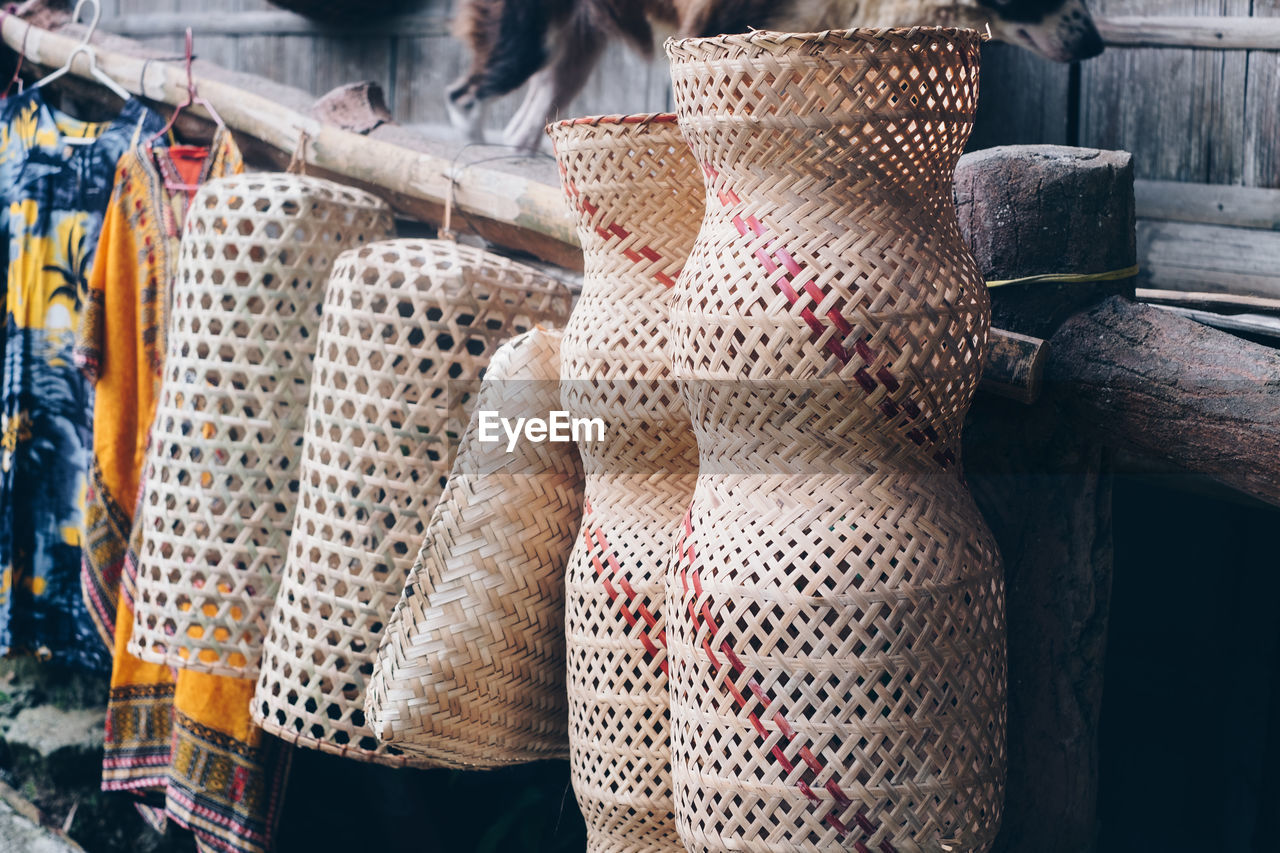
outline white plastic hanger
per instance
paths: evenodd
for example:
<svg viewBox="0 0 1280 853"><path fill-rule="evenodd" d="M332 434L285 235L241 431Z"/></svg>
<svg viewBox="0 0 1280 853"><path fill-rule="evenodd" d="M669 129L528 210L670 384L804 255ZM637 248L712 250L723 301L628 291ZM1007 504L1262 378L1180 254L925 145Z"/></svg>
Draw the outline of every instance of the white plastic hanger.
<svg viewBox="0 0 1280 853"><path fill-rule="evenodd" d="M72 20L78 22L83 7L89 3L93 9L88 28L80 43L73 49L63 66L35 83L33 88L39 88L67 74L78 55L83 53L88 57L90 74L99 82L123 100L128 100L132 97L131 93L99 68L96 59L96 51L89 42L96 29L101 16L101 8L97 0L79 0L73 11ZM93 139L68 138L64 141L77 144L92 143Z"/></svg>

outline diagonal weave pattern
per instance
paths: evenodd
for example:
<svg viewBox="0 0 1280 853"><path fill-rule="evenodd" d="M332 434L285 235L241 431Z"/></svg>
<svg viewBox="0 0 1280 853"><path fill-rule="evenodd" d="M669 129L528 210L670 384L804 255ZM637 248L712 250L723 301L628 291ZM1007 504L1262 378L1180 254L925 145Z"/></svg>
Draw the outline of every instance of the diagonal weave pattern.
<svg viewBox="0 0 1280 853"><path fill-rule="evenodd" d="M668 315L674 285L697 233L703 209L699 173L672 115L593 118L563 122L550 128L566 196L577 217L586 260L583 292L565 333L561 357L562 401L573 416L599 418L606 424L605 442L580 443L587 480L585 514L567 576L566 609L571 775L576 795L588 826L588 851L680 851L672 816L668 737L669 727L664 616L665 574L697 474L696 449L685 409L669 374Z"/></svg>
<svg viewBox="0 0 1280 853"><path fill-rule="evenodd" d="M386 630L369 685L366 711L370 726L382 742L448 766L486 768L568 756L564 632L564 572L581 517L583 477L576 447L571 443L519 441L509 453L505 434L496 442L481 441L474 415L447 485L426 532L418 558ZM544 417L559 406L560 331L538 329L509 341L493 356L475 410L495 412L508 419Z"/></svg>
<svg viewBox="0 0 1280 853"><path fill-rule="evenodd" d="M701 452L701 473L668 592L675 809L681 838L693 850L986 851L999 825L1005 765L1005 658L1003 577L995 544L959 476L959 432L978 380L989 323L987 290L958 232L950 186L976 107L980 37L972 31L917 28L798 35L766 32L668 43L680 123L707 179L708 216L679 285L672 313L674 369L689 407Z"/></svg>
<svg viewBox="0 0 1280 853"><path fill-rule="evenodd" d="M507 259L448 240L400 240L369 245L340 256L329 280L315 363L300 470L300 490L289 550L265 646L251 715L262 728L288 742L354 758L392 765L431 764L378 743L364 716L365 687L385 625L399 596L440 495L484 370L502 342L541 323L562 323L568 318L571 297L565 285Z"/></svg>
<svg viewBox="0 0 1280 853"><path fill-rule="evenodd" d="M288 174L232 176L205 184L192 201L180 250L164 379L150 443L141 525L135 619L128 650L144 660L224 675L255 675L293 520L304 419L325 285L334 261L344 250L391 235L393 222L389 208L377 197L325 180Z"/></svg>

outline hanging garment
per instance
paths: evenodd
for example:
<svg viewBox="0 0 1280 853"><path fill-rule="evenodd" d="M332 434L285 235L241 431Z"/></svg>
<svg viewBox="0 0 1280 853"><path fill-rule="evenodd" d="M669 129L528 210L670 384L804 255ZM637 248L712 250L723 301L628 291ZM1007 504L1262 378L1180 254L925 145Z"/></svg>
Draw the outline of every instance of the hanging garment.
<svg viewBox="0 0 1280 853"><path fill-rule="evenodd" d="M103 790L132 791L144 796L155 793L163 799L163 816L192 831L201 849L235 853L265 853L271 850L290 754L283 744L250 723L250 705L254 691L254 680L181 670L141 661L126 651L133 623L134 584L141 528L136 525L122 574L115 646L115 658L105 731Z"/></svg>
<svg viewBox="0 0 1280 853"><path fill-rule="evenodd" d="M170 288L176 270L181 228L194 188L211 178L243 172L243 160L228 130L220 129L210 148L182 145L130 150L120 158L111 199L104 219L97 258L90 277L75 359L94 384L95 404L89 489L86 505L82 574L83 592L94 622L108 647L113 643L119 581L132 524L144 454L160 388Z"/></svg>
<svg viewBox="0 0 1280 853"><path fill-rule="evenodd" d="M193 830L203 849L254 853L268 849L284 772L282 748L249 724L252 681L188 672L138 660L126 651L133 624L132 578L123 572L142 476L145 449L158 398L166 349L165 335L183 221L195 187L210 179L243 172L243 160L229 132L220 129L210 148L190 146L131 150L121 158L91 280L76 360L96 382L93 448L82 579L85 597L98 628L114 646L114 660L105 735L103 789L156 795L166 803L162 815Z"/></svg>
<svg viewBox="0 0 1280 853"><path fill-rule="evenodd" d="M47 106L37 88L0 103L0 176L8 179L0 190L8 199L8 219L0 241L8 245L5 297L6 332L4 370L0 396L0 653L29 652L96 669L105 669L109 658L95 632L78 584L92 419L92 391L73 361L74 338L87 291L87 280L119 156L139 137L159 131L164 120L135 100L129 100L114 121L98 123L82 122ZM93 140L73 145L70 138Z"/></svg>

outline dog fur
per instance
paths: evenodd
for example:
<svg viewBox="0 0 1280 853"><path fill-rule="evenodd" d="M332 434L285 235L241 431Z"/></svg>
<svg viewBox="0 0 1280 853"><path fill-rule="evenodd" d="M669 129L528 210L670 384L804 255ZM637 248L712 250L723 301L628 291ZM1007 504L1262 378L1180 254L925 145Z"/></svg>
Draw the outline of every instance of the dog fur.
<svg viewBox="0 0 1280 853"><path fill-rule="evenodd" d="M1064 62L1090 58L1102 52L1103 44L1083 0L462 0L454 32L470 48L473 60L468 71L449 88L447 102L453 123L480 142L485 103L529 83L526 98L505 129L503 143L534 151L543 139L543 127L580 92L609 40L621 38L645 56L652 56L658 32L687 36L703 36L760 29L806 32L831 28L928 25L990 28L995 38L1024 47L1052 60Z"/></svg>

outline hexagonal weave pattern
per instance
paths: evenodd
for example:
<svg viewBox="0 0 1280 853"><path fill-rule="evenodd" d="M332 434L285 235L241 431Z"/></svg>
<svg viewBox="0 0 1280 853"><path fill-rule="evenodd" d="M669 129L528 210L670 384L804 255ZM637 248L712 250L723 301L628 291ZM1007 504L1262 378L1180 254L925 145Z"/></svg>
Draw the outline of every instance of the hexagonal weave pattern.
<svg viewBox="0 0 1280 853"><path fill-rule="evenodd" d="M142 509L135 617L129 650L144 660L244 678L255 674L293 522L304 421L325 286L334 260L347 249L391 235L394 226L390 210L378 197L325 180L288 174L248 175L213 180L199 190L190 208L174 287L165 375L150 444Z"/></svg>
<svg viewBox="0 0 1280 853"><path fill-rule="evenodd" d="M587 478L585 512L567 576L566 609L572 783L588 827L588 851L682 851L672 814L665 630L665 576L697 474L696 446L686 410L670 374L669 311L675 283L697 234L703 211L703 182L672 115L577 119L550 127L566 196L577 217L586 260L583 291L565 333L561 361L563 407L577 417L599 417L607 425L605 442L580 443Z"/></svg>
<svg viewBox="0 0 1280 853"><path fill-rule="evenodd" d="M795 34L763 32L668 43L679 123L708 179L708 212L672 307L674 369L693 419L702 467L668 592L673 774L678 832L689 849L703 851L987 851L1000 824L1005 771L1006 666L1003 574L995 542L964 485L958 458L963 422L981 373L990 315L988 291L960 235L952 195L953 172L970 132L977 102L981 36L970 30L920 28Z"/></svg>
<svg viewBox="0 0 1280 853"><path fill-rule="evenodd" d="M509 453L505 434L498 442L479 441L477 418L474 414L443 496L437 506L404 591L385 632L365 704L369 724L381 741L450 766L485 768L568 756L564 629L564 573L581 518L583 490L581 466L574 443L518 441ZM481 388L477 411L493 411L507 418L546 418L559 404L560 331L538 329L511 340L496 353Z"/></svg>
<svg viewBox="0 0 1280 853"><path fill-rule="evenodd" d="M571 310L568 287L534 270L489 253L448 240L401 240L370 245L340 256L329 282L314 371L300 471L300 493L285 567L266 642L251 714L265 730L295 744L383 764L431 764L377 742L364 717L365 688L385 626L399 597L440 496L484 371L503 340L543 324L563 324Z"/></svg>

